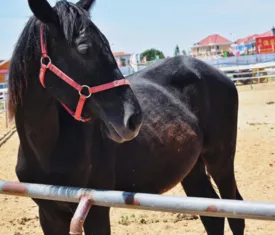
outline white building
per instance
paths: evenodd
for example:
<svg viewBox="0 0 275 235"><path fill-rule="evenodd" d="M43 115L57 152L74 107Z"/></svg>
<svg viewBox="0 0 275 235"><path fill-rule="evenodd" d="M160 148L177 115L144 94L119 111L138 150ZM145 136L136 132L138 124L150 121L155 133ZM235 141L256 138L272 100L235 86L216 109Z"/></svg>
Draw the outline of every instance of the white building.
<svg viewBox="0 0 275 235"><path fill-rule="evenodd" d="M131 53L119 52L114 52L113 54L119 66L125 66L129 65L130 61L130 58L132 54ZM123 60L125 63L125 65L123 65Z"/></svg>

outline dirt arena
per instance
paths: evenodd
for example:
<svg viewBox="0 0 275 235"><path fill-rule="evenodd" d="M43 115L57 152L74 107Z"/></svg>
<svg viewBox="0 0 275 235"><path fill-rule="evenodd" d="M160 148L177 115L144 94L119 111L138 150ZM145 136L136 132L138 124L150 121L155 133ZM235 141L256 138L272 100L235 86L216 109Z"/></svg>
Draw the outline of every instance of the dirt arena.
<svg viewBox="0 0 275 235"><path fill-rule="evenodd" d="M275 90L275 83L269 83L267 84L255 85L252 91L249 86L238 86L240 103L239 112L239 120L238 141L235 165L236 176L239 188L245 200L275 201ZM178 235L182 234L199 235L206 234L198 217L177 214L121 209L111 209L112 234L117 235L134 235L138 234L155 235ZM37 214L37 208L31 199L6 196L0 195L0 235L36 235L43 234L39 225ZM17 134L14 134L10 140L0 148L0 180L18 181L15 175L15 168L18 145L19 143ZM246 235L275 235L275 223L262 221L250 220L246 220ZM166 194L172 195L185 195L180 186L178 186ZM4 116L0 116L0 134L5 133ZM231 234L227 222L226 223L226 235Z"/></svg>

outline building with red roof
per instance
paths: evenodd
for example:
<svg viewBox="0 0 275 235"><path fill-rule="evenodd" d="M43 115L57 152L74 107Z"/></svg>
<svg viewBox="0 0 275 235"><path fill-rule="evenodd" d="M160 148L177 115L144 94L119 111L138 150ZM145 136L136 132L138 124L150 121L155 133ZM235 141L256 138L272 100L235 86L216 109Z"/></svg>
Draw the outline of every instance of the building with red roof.
<svg viewBox="0 0 275 235"><path fill-rule="evenodd" d="M272 29L268 31L261 34L255 34L249 35L243 38L238 39L235 43L238 44L244 44L251 43L255 43L256 38L262 37L266 37L273 36L275 35L275 28L272 28Z"/></svg>
<svg viewBox="0 0 275 235"><path fill-rule="evenodd" d="M261 34L252 34L247 36L243 38L239 38L238 41L237 39L234 45L231 46L236 47L238 47L243 49L242 52L250 54L255 54L256 52L256 42L257 38L262 38L271 37L275 35L275 28L273 27L272 29Z"/></svg>
<svg viewBox="0 0 275 235"><path fill-rule="evenodd" d="M218 34L212 34L203 39L197 43L194 44L191 48L191 56L196 57L212 57L221 55L224 51L228 51L232 43L233 42L223 37Z"/></svg>

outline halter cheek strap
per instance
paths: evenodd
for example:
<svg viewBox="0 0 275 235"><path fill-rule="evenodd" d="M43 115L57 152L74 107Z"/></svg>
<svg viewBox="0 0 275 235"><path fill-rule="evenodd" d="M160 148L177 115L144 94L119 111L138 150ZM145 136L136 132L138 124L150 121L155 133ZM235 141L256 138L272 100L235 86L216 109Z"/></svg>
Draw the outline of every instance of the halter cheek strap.
<svg viewBox="0 0 275 235"><path fill-rule="evenodd" d="M125 79L117 80L108 83L93 87L90 87L86 85L81 85L76 82L67 75L53 64L47 52L46 44L43 37L43 27L41 24L40 29L40 37L42 57L41 58L41 65L40 72L39 76L40 82L45 89L45 83L44 83L46 71L49 70L64 81L73 88L78 91L80 97L79 98L77 106L75 112L74 112L63 103L61 102L62 106L68 111L68 113L72 115L76 120L85 122L91 120L91 118L84 118L82 117L82 113L86 100L91 97L92 94L100 92L111 89L117 87L126 85L130 85L129 81ZM87 89L89 93L87 96L82 93L83 89Z"/></svg>

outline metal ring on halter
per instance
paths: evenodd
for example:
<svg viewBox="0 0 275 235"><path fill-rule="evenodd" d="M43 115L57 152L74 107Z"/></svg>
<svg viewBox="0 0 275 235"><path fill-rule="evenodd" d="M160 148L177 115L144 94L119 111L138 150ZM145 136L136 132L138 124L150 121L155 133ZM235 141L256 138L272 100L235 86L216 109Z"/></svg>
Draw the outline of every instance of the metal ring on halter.
<svg viewBox="0 0 275 235"><path fill-rule="evenodd" d="M80 90L79 91L79 95L82 96L80 95L85 96L86 96L87 99L93 94L89 91L90 87L86 85L82 85L81 87L83 88L87 88L89 92L89 94L87 96L81 93L82 89Z"/></svg>
<svg viewBox="0 0 275 235"><path fill-rule="evenodd" d="M48 66L51 62L51 60L49 56L48 55L44 57L41 57L41 61L40 59L41 65L43 65ZM48 59L48 63L46 64L43 63L44 58L45 59Z"/></svg>

